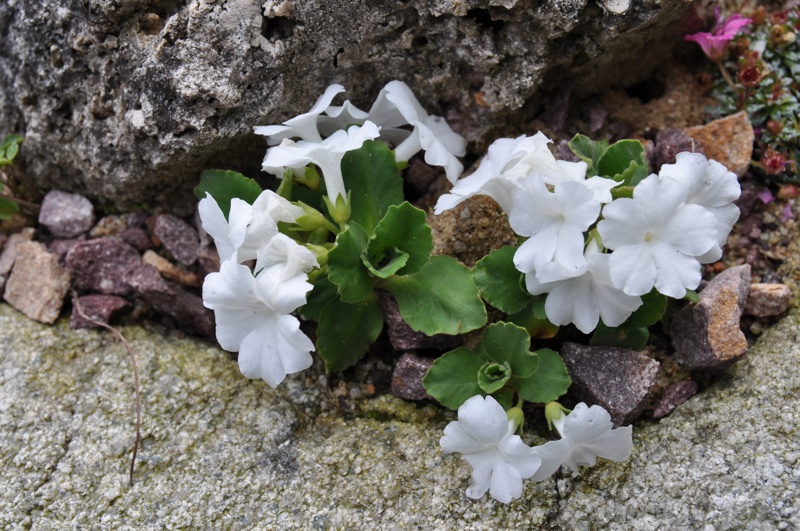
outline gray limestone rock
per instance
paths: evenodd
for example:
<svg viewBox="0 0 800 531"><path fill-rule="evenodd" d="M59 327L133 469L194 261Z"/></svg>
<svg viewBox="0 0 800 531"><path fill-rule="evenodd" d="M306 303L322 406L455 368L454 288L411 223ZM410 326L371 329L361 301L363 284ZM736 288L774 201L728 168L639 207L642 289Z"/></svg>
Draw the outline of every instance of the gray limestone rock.
<svg viewBox="0 0 800 531"><path fill-rule="evenodd" d="M790 529L800 526L800 440L797 436L800 348L795 339L800 320L798 309L760 337L754 355L733 367L728 376L657 423L635 423L632 458L620 464L602 460L575 479L566 474L541 483L525 482L522 498L506 506L488 500L472 501L465 494L471 472L460 457L442 454L437 441L454 414L431 406L420 408L390 396L358 400L359 415L342 418L337 400L326 386L319 358L310 370L290 377L277 389L243 378L231 356L217 348L138 327L122 329L136 355L141 378L143 405L143 442L136 467L135 485L129 487L127 474L134 435L134 398L128 353L106 332L69 330L66 318L52 328L28 320L6 306L0 306L0 479L0 527L45 529L101 526L110 529L175 528L279 529L338 528L363 529L601 529L624 530L681 529ZM543 443L526 429L526 443Z"/></svg>
<svg viewBox="0 0 800 531"><path fill-rule="evenodd" d="M690 0L643 0L625 10L586 0L504 0L389 2L326 2L318 0L128 0L8 0L0 4L0 130L24 133L25 143L20 155L28 174L44 187L56 186L120 205L146 203L188 208L200 170L220 166L257 175L266 144L251 133L254 125L280 122L308 109L329 83L344 83L354 104L368 108L383 84L395 78L408 82L429 110L445 117L481 151L496 135L488 132L505 128L512 135L535 111L545 92L560 88L566 79L576 79L574 91L591 91L608 82L636 83L670 51L669 25L681 17Z"/></svg>

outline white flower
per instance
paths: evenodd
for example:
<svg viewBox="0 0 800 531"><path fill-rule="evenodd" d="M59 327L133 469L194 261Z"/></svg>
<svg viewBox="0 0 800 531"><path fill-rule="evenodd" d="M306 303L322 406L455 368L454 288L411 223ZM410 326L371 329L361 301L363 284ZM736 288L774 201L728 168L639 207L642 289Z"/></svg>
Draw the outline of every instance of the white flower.
<svg viewBox="0 0 800 531"><path fill-rule="evenodd" d="M668 176L660 177L654 174L639 183L634 190L634 197L617 199L604 207L603 212L604 219L598 223L598 230L606 247L614 250L610 259L610 276L613 283L629 295L642 295L647 293L655 286L658 291L673 298L683 298L687 289L697 288L701 278L700 264L697 258L710 251L717 242L716 217L698 204L686 204L687 188L682 183Z"/></svg>
<svg viewBox="0 0 800 531"><path fill-rule="evenodd" d="M217 340L223 349L239 353L238 364L243 375L250 379L261 378L274 388L289 374L304 370L312 364L311 352L315 349L312 341L300 330L298 318L288 315L306 302L306 293L312 289L304 273L285 279L281 268L266 268L254 278L248 267L231 261L222 262L220 272L209 274L203 283L203 304L215 312Z"/></svg>
<svg viewBox="0 0 800 531"><path fill-rule="evenodd" d="M348 100L341 106L329 106L318 119L318 127L321 134L328 136L338 130L345 129L351 125L362 125L369 117L368 113L356 107Z"/></svg>
<svg viewBox="0 0 800 531"><path fill-rule="evenodd" d="M382 127L382 139L397 143L395 155L397 161L407 161L421 150L425 150L425 162L432 165L444 167L447 178L454 183L463 170L463 166L456 157L465 155L466 140L454 132L442 117L429 115L420 104L409 87L404 82L395 80L388 83L381 91L369 113L369 119ZM399 128L407 124L414 128L410 134Z"/></svg>
<svg viewBox="0 0 800 531"><path fill-rule="evenodd" d="M664 164L659 173L660 177L671 177L684 185L687 189L686 203L700 205L713 214L716 218L717 244L708 252L698 258L701 263L709 263L718 260L722 255L722 249L733 226L740 214L738 207L732 203L741 195L741 188L735 174L716 161L706 159L702 154L685 152L677 154L675 164Z"/></svg>
<svg viewBox="0 0 800 531"><path fill-rule="evenodd" d="M550 140L542 132L530 137L523 135L514 139L502 138L495 141L490 145L487 155L472 174L459 180L448 194L441 195L435 207L435 214L439 214L456 206L467 198L477 195L486 195L493 198L507 214L512 211L512 197L516 189L516 184L531 173L537 174L545 183L553 185L565 181L583 181L587 166L585 162L574 163L556 160L547 147ZM599 183L597 187L607 186L608 183Z"/></svg>
<svg viewBox="0 0 800 531"><path fill-rule="evenodd" d="M280 281L289 279L299 274L308 272L319 265L314 254L305 247L299 244L289 237L283 234L276 234L268 243L259 250L256 259L255 269L257 272L267 269L277 271L274 278Z"/></svg>
<svg viewBox="0 0 800 531"><path fill-rule="evenodd" d="M549 321L556 325L562 326L572 323L583 333L591 333L597 326L600 318L608 327L616 327L625 322L632 313L642 305L640 297L626 294L612 284L609 273L609 254L602 254L596 242L592 239L584 254L586 263L576 270L570 271L552 262L544 265L539 271L526 273L525 277L527 290L534 295L549 293L545 302L545 311Z"/></svg>
<svg viewBox="0 0 800 531"><path fill-rule="evenodd" d="M594 466L597 456L619 462L623 461L629 457L632 450L632 430L631 426L613 429L609 413L601 406L595 405L589 407L584 403L579 403L569 415L563 416L553 422L562 439L557 441L552 441L533 449L542 460L541 465L531 478L536 481L542 481L554 473L560 466L565 465L575 474L579 474L578 465Z"/></svg>
<svg viewBox="0 0 800 531"><path fill-rule="evenodd" d="M337 84L333 84L328 87L308 112L297 116L285 122L281 125L258 126L254 127L254 132L259 135L267 136L268 145L272 146L281 143L284 139L298 137L304 140L315 142L322 141L318 128L318 123L320 116L325 110L330 108L331 103L336 95L345 91L344 86Z"/></svg>
<svg viewBox="0 0 800 531"><path fill-rule="evenodd" d="M232 198L228 219L227 221L216 200L207 192L205 197L199 202L198 210L203 228L213 238L221 261L233 259L237 261L237 253L245 241L247 226L251 222L252 212L252 206L243 200L236 198Z"/></svg>
<svg viewBox="0 0 800 531"><path fill-rule="evenodd" d="M567 181L557 185L554 192L550 192L539 174L532 174L520 180L512 198L512 208L509 214L509 224L516 233L530 238L519 247L514 257L515 267L525 274L553 260L565 268L574 270L582 266L585 262L583 255L584 245L584 232L597 220L601 207L600 203L594 199L594 194L583 183Z"/></svg>
<svg viewBox="0 0 800 531"><path fill-rule="evenodd" d="M303 140L296 142L286 139L278 146L273 147L268 150L262 165L262 169L281 178L285 168L299 169L313 163L320 167L326 184L328 197L334 205L338 196L347 197L341 170L341 161L346 153L360 148L365 141L379 137L379 129L374 123L367 121L361 126L352 126L346 131L337 131L324 140L311 142Z"/></svg>
<svg viewBox="0 0 800 531"><path fill-rule="evenodd" d="M540 465L540 459L536 457L534 449L524 444L519 436L512 434L515 430L513 422L509 421L503 408L491 397L474 396L466 401L458 410L458 420L448 424L440 441L443 451L447 453L458 452L463 454L463 458L471 465L473 483L467 490L467 496L476 499L481 497L489 490L491 497L506 504L522 495L522 479L532 477Z"/></svg>

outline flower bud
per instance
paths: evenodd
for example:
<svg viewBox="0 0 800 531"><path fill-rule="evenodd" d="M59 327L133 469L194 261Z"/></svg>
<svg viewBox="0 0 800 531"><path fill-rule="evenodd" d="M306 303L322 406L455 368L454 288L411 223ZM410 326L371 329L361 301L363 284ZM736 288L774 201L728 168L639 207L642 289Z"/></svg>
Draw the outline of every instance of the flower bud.
<svg viewBox="0 0 800 531"><path fill-rule="evenodd" d="M325 224L325 219L322 213L316 209L300 201L295 204L303 208L304 214L296 219L295 223L304 231L313 231L321 227Z"/></svg>
<svg viewBox="0 0 800 531"><path fill-rule="evenodd" d="M766 126L767 131L773 135L777 135L781 132L783 128L783 124L777 120L771 119L767 121Z"/></svg>
<svg viewBox="0 0 800 531"><path fill-rule="evenodd" d="M336 201L335 205L326 197L323 198L330 214L334 221L342 228L349 220L351 215L350 196L350 192L348 191L346 200L341 194L336 197Z"/></svg>
<svg viewBox="0 0 800 531"><path fill-rule="evenodd" d="M314 192L319 188L320 182L320 176L315 166L311 165L307 165L301 174L299 171L295 175L294 181L305 186Z"/></svg>
<svg viewBox="0 0 800 531"><path fill-rule="evenodd" d="M522 433L522 429L524 424L524 414L521 408L518 406L507 410L506 414L509 421L513 422L515 428L514 432Z"/></svg>
<svg viewBox="0 0 800 531"><path fill-rule="evenodd" d="M553 422L561 418L564 414L568 414L571 410L566 408L556 401L553 401L546 404L545 409L545 415L548 425L551 430L553 429Z"/></svg>

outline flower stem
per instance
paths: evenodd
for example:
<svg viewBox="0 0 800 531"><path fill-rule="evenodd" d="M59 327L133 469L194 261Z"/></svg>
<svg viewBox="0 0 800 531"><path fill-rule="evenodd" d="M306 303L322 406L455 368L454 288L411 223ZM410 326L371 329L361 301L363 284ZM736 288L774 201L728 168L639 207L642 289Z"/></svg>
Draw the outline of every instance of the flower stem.
<svg viewBox="0 0 800 531"><path fill-rule="evenodd" d="M726 82L735 92L739 92L732 79L729 73L722 63L722 61L718 61L717 64L723 77Z"/></svg>

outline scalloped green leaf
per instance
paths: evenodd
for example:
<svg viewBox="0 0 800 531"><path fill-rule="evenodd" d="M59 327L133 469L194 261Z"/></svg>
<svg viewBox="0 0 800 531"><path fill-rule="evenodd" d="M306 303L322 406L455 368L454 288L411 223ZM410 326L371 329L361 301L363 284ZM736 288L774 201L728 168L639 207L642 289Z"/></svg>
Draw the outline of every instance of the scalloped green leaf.
<svg viewBox="0 0 800 531"><path fill-rule="evenodd" d="M531 302L520 312L508 316L509 321L525 329L531 337L541 339L548 339L553 337L558 333L559 327L551 323L547 318L544 308L546 300L546 295L533 296Z"/></svg>
<svg viewBox="0 0 800 531"><path fill-rule="evenodd" d="M331 299L321 313L317 330L317 348L325 363L327 372L347 369L361 359L367 352L369 347L378 337L383 327L382 309L376 294L362 301L354 304L345 303L336 298Z"/></svg>
<svg viewBox="0 0 800 531"><path fill-rule="evenodd" d="M600 345L624 348L640 351L645 347L649 338L649 330L645 327L638 327L625 324L618 327L609 327L600 321L590 340L590 345Z"/></svg>
<svg viewBox="0 0 800 531"><path fill-rule="evenodd" d="M329 280L336 285L343 302L348 303L354 303L363 300L371 294L377 279L370 275L369 271L363 263L362 256L366 251L369 238L365 230L357 222L351 222L346 229L337 236L336 245L328 254Z"/></svg>
<svg viewBox="0 0 800 531"><path fill-rule="evenodd" d="M428 393L445 406L456 411L467 399L477 395L486 396L478 384L478 375L485 362L472 352L464 347L460 347L443 355L434 362L423 379L423 385Z"/></svg>
<svg viewBox="0 0 800 531"><path fill-rule="evenodd" d="M572 382L562 358L558 353L550 349L541 349L534 352L538 357L538 366L536 371L531 375L525 378L512 377L511 384L525 401L537 403L544 403L556 400L567 391Z"/></svg>
<svg viewBox="0 0 800 531"><path fill-rule="evenodd" d="M227 219L230 209L231 198L239 198L251 204L256 200L263 190L254 180L234 171L220 170L206 170L201 173L200 183L195 187L194 192L200 199L204 199L207 192L214 198Z"/></svg>
<svg viewBox="0 0 800 531"><path fill-rule="evenodd" d="M428 262L433 246L431 228L427 225L425 212L412 206L408 201L398 205L393 205L388 208L385 215L378 223L368 245L367 253L372 264L379 263L384 260L387 252L393 249L408 255L407 263L394 274L405 275L419 272Z"/></svg>
<svg viewBox="0 0 800 531"><path fill-rule="evenodd" d="M402 276L395 275L381 282L380 286L390 292L396 299L401 316L412 329L429 335L442 334L456 335L480 328L486 323L487 317L486 310L473 281L471 271L453 257L447 256L433 256L422 270L414 274Z"/></svg>
<svg viewBox="0 0 800 531"><path fill-rule="evenodd" d="M647 327L659 322L662 318L666 310L668 301L667 297L654 289L650 292L641 297L642 301L642 305L635 311L631 315L624 324L625 326L636 327Z"/></svg>
<svg viewBox="0 0 800 531"><path fill-rule="evenodd" d="M394 155L383 142L367 141L357 150L348 152L343 158L341 166L345 188L350 192L351 210L351 220L358 223L371 235L380 221L385 215L390 206L401 204L404 200L402 179Z"/></svg>
<svg viewBox="0 0 800 531"><path fill-rule="evenodd" d="M528 377L536 371L538 366L538 357L530 351L530 337L525 329L511 323L500 322L489 325L484 331L482 339L476 350L476 354L484 360L504 364L508 364L514 375L521 378Z"/></svg>
<svg viewBox="0 0 800 531"><path fill-rule="evenodd" d="M568 146L575 155L588 164L587 173L587 177L598 176L597 166L600 159L608 148L608 140L594 141L581 134L577 134L568 142Z"/></svg>
<svg viewBox="0 0 800 531"><path fill-rule="evenodd" d="M597 162L597 171L600 176L607 177L623 183L624 186L635 186L648 175L648 166L643 145L639 140L625 139L612 144L602 155Z"/></svg>
<svg viewBox="0 0 800 531"><path fill-rule="evenodd" d="M513 258L518 247L506 246L491 252L476 263L473 269L473 277L482 298L494 307L507 314L514 314L522 311L532 301L532 295L524 288L523 279L523 274L514 267Z"/></svg>
<svg viewBox="0 0 800 531"><path fill-rule="evenodd" d="M301 307L299 313L304 319L308 320L319 321L322 312L327 304L332 300L338 298L338 289L336 285L329 281L327 277L322 277L314 281L312 290L307 297L307 303Z"/></svg>

